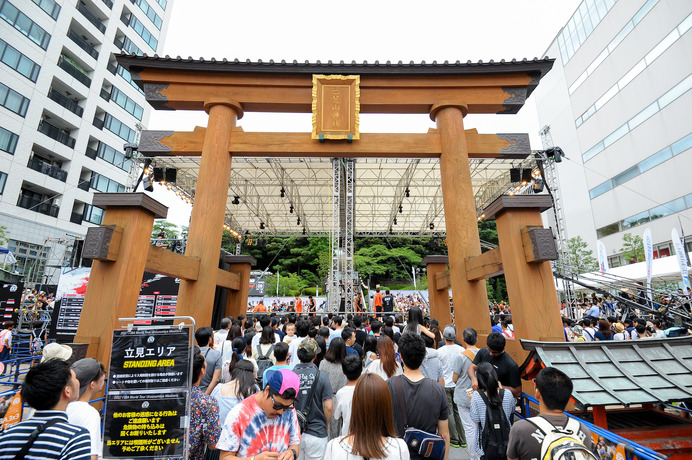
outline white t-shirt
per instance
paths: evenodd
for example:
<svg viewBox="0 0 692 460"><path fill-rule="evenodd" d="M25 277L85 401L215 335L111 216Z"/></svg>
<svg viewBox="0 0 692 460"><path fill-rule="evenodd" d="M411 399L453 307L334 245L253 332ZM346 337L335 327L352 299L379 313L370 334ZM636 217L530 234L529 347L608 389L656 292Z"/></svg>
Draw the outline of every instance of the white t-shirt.
<svg viewBox="0 0 692 460"><path fill-rule="evenodd" d="M390 377L386 373L382 365L382 361L379 359L375 360L372 360L364 372L379 375L383 380L387 381ZM401 366L397 363L395 367L395 372L392 377L403 374Z"/></svg>
<svg viewBox="0 0 692 460"><path fill-rule="evenodd" d="M103 455L103 447L101 439L101 421L99 413L93 406L86 402L79 401L75 401L68 404L66 411L68 418L68 422L74 425L82 427L89 431L91 443L91 451L90 455L97 455L100 459Z"/></svg>
<svg viewBox="0 0 692 460"><path fill-rule="evenodd" d="M328 443L324 458L327 460L352 460L363 459L362 456L352 454L352 448L344 438L339 437L332 440ZM408 447L403 439L399 438L388 437L384 447L385 453L383 460L410 460L410 455Z"/></svg>
<svg viewBox="0 0 692 460"><path fill-rule="evenodd" d="M262 333L261 335L261 332L254 335L251 343L253 352L259 344ZM281 341L281 339L279 335L275 333L274 336L274 343L277 343Z"/></svg>
<svg viewBox="0 0 692 460"><path fill-rule="evenodd" d="M341 436L347 436L349 433L350 420L351 416L352 403L355 386L345 386L338 390L335 396L334 413L334 419L343 418L342 430L341 431Z"/></svg>
<svg viewBox="0 0 692 460"><path fill-rule="evenodd" d="M302 341L308 337L296 337L289 343L289 352L290 360L289 365L294 366L300 363L297 353L298 347Z"/></svg>
<svg viewBox="0 0 692 460"><path fill-rule="evenodd" d="M223 343L227 338L227 337L229 330L227 329L222 329L214 333L214 348L218 350L220 350Z"/></svg>
<svg viewBox="0 0 692 460"><path fill-rule="evenodd" d="M454 388L456 385L453 380L453 373L455 357L464 352L464 348L456 344L447 344L437 349L438 355L438 359L441 361L443 369L443 375L446 388Z"/></svg>

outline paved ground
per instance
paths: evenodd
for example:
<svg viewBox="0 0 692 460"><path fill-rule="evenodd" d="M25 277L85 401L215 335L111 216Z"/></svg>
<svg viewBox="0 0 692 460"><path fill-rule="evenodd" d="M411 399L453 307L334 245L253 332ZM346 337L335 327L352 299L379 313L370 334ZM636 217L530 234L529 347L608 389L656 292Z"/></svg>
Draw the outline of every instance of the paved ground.
<svg viewBox="0 0 692 460"><path fill-rule="evenodd" d="M449 459L452 460L463 460L470 459L467 448L450 448L450 452Z"/></svg>

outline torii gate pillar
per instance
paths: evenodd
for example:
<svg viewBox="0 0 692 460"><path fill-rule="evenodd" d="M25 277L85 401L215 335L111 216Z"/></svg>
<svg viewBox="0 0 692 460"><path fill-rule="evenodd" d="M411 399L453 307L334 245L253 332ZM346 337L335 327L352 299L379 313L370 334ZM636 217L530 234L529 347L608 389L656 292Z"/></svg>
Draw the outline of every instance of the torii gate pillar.
<svg viewBox="0 0 692 460"><path fill-rule="evenodd" d="M204 139L199 172L195 194L195 205L193 206L185 255L191 257L199 258L200 262L198 279L194 281L181 280L176 309L176 316L193 316L198 325L210 325L217 283L219 258L219 250L222 240L227 194L231 172L231 156L228 150L232 130L236 123L237 118L241 118L243 113L241 105L233 101L213 101L205 103L204 109L209 113L208 127Z"/></svg>
<svg viewBox="0 0 692 460"><path fill-rule="evenodd" d="M466 274L466 259L481 255L480 238L478 232L475 202L472 186L467 144L464 130L463 119L468 110L466 106L461 104L435 104L429 115L436 123L440 136L441 145L440 166L441 182L445 215L450 272L450 281L455 308L455 323L464 327L473 327L480 334L490 333L490 323L488 319L488 301L485 280L468 280ZM457 327L458 332L462 327Z"/></svg>

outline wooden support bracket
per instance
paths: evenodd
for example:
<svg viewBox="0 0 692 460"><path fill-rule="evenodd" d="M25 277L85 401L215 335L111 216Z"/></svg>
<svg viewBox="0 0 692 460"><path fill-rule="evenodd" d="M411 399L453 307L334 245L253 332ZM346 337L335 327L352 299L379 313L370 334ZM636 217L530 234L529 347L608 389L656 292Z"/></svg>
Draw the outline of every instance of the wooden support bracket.
<svg viewBox="0 0 692 460"><path fill-rule="evenodd" d="M219 268L217 272L216 283L217 286L233 290L240 290L241 283L240 282L241 278L239 274L234 272L230 272L220 269Z"/></svg>
<svg viewBox="0 0 692 460"><path fill-rule="evenodd" d="M472 281L490 278L504 273L500 248L497 247L478 256L468 258L466 265L466 276L467 280Z"/></svg>
<svg viewBox="0 0 692 460"><path fill-rule="evenodd" d="M200 262L198 258L185 256L157 246L149 246L145 268L147 271L172 277L192 281L198 280Z"/></svg>
<svg viewBox="0 0 692 460"><path fill-rule="evenodd" d="M120 246L123 229L114 225L109 226L103 226L88 228L85 240L82 257L88 259L110 262L116 262Z"/></svg>
<svg viewBox="0 0 692 460"><path fill-rule="evenodd" d="M533 263L545 261L558 260L558 254L553 234L551 229L540 226L527 226L521 230L521 234L525 257L528 263Z"/></svg>
<svg viewBox="0 0 692 460"><path fill-rule="evenodd" d="M435 290L441 291L442 290L446 290L450 289L451 285L449 269L445 271L435 274Z"/></svg>

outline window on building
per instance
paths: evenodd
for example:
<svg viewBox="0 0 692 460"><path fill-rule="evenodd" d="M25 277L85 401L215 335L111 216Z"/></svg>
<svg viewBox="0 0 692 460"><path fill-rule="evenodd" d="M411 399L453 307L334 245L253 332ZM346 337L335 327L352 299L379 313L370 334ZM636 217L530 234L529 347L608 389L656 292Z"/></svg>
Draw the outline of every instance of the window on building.
<svg viewBox="0 0 692 460"><path fill-rule="evenodd" d="M162 20L146 0L136 0L136 3L139 7L145 14L150 21L160 30L162 26Z"/></svg>
<svg viewBox="0 0 692 460"><path fill-rule="evenodd" d="M99 142L98 151L98 156L107 162L125 171L130 171L132 161L126 158L125 157L124 153L120 152L112 147L102 142Z"/></svg>
<svg viewBox="0 0 692 460"><path fill-rule="evenodd" d="M33 82L36 82L40 69L40 66L4 41L0 38L0 60L7 65L25 77Z"/></svg>
<svg viewBox="0 0 692 460"><path fill-rule="evenodd" d="M143 114L143 108L133 100L124 93L117 88L118 87L113 86L111 93L110 99L114 101L118 105L134 116L141 121Z"/></svg>
<svg viewBox="0 0 692 460"><path fill-rule="evenodd" d="M45 12L51 17L56 20L60 12L61 8L54 0L31 0L36 4Z"/></svg>
<svg viewBox="0 0 692 460"><path fill-rule="evenodd" d="M91 180L91 186L92 188L104 193L121 193L125 191L125 187L117 182L102 175L97 173L93 173Z"/></svg>
<svg viewBox="0 0 692 460"><path fill-rule="evenodd" d="M47 49L51 36L42 28L35 23L10 2L7 0L0 0L0 17L3 19L43 49Z"/></svg>
<svg viewBox="0 0 692 460"><path fill-rule="evenodd" d="M4 192L4 188L8 177L6 173L0 171L0 194L1 196Z"/></svg>
<svg viewBox="0 0 692 460"><path fill-rule="evenodd" d="M102 223L104 212L101 208L90 205L86 205L85 208L84 215L83 219L88 222L99 225Z"/></svg>
<svg viewBox="0 0 692 460"><path fill-rule="evenodd" d="M113 116L107 113L106 113L104 121L104 127L115 134L128 142L134 142L135 138L135 131L133 130Z"/></svg>
<svg viewBox="0 0 692 460"><path fill-rule="evenodd" d="M155 51L156 51L158 45L158 41L144 25L136 16L132 15L130 21L130 25L136 33L142 37L145 42Z"/></svg>
<svg viewBox="0 0 692 460"><path fill-rule="evenodd" d="M17 135L1 127L0 128L0 150L4 151L10 154L14 154L16 147L18 139Z"/></svg>
<svg viewBox="0 0 692 460"><path fill-rule="evenodd" d="M0 105L13 112L23 117L25 117L29 104L30 100L22 95L1 83L0 84Z"/></svg>

